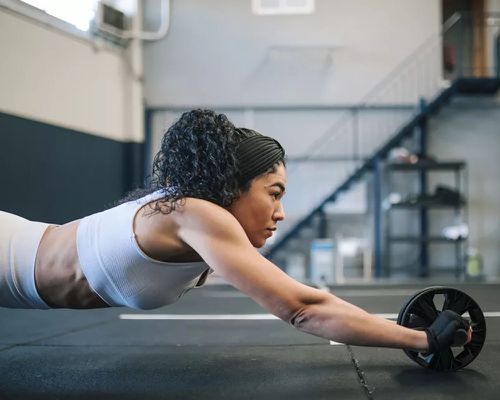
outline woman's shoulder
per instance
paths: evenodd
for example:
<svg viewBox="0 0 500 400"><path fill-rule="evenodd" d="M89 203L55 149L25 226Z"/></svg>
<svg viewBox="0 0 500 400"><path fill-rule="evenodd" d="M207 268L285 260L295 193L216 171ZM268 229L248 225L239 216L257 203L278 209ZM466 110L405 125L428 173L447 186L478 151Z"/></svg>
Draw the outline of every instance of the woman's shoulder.
<svg viewBox="0 0 500 400"><path fill-rule="evenodd" d="M197 198L189 197L185 198L182 206L175 209L172 217L181 225L189 225L193 224L198 225L204 225L208 227L226 226L238 223L234 216L226 209L210 201Z"/></svg>
<svg viewBox="0 0 500 400"><path fill-rule="evenodd" d="M213 216L219 217L224 216L232 216L229 211L222 207L210 201L198 198L190 197L185 197L182 206L175 209L181 214L188 215L197 215L204 216L208 217Z"/></svg>

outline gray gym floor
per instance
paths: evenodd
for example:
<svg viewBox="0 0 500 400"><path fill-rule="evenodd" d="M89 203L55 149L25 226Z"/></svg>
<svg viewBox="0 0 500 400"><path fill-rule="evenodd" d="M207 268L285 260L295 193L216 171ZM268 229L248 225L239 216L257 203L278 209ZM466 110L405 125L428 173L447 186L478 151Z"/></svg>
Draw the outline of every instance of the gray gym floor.
<svg viewBox="0 0 500 400"><path fill-rule="evenodd" d="M268 314L251 300L229 287L214 285L190 291L178 304L146 312L122 308L95 310L49 310L45 311L0 309L0 399L224 399L473 399L498 399L500 388L500 317L487 317L487 340L480 355L466 368L457 372L437 372L425 370L412 361L400 350L333 345L326 340L300 333L281 321L253 315ZM379 285L366 287L356 286L333 288L335 294L374 313L396 314L407 296L428 285ZM485 312L500 312L500 284L453 284L475 298ZM251 319L213 319L235 314Z"/></svg>

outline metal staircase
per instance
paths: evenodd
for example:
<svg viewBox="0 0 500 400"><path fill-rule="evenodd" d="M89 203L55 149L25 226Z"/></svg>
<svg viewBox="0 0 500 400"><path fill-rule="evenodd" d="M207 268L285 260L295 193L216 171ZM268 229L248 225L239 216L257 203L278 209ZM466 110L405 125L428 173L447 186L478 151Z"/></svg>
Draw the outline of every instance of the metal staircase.
<svg viewBox="0 0 500 400"><path fill-rule="evenodd" d="M494 93L500 88L498 53L492 67L480 76L467 66L468 60L455 60L455 68L450 70L449 65L443 80L443 43L461 46L460 42L454 43L457 37L463 39L466 27L470 25L470 16L456 13L445 22L441 32L428 38L363 98L355 113L348 112L306 150L302 161L334 156L344 161L342 170L320 188L320 198L311 199L308 193L313 193L314 189L309 190L305 187L301 187L305 201L315 205L294 221L293 225L277 236L274 244L263 250L266 256L272 259L281 252L286 252L288 246L306 230L319 230L319 237L326 231L320 222L324 220L325 208L334 203L370 172L377 172L381 161L385 159L392 148L400 146L402 142L425 128L427 118L438 111L455 93L466 93L489 94ZM301 175L304 166L299 163L288 163L289 187L295 185L295 178ZM376 242L381 239L375 235L375 276L379 275L381 268L381 244ZM484 23L491 27L499 26L492 23L492 18L499 23L498 15L484 15ZM361 123L359 111L372 112L372 117ZM375 225L380 223L375 212ZM376 117L378 110L386 110ZM465 51L460 51L461 55L465 58ZM301 185L305 185L303 179Z"/></svg>

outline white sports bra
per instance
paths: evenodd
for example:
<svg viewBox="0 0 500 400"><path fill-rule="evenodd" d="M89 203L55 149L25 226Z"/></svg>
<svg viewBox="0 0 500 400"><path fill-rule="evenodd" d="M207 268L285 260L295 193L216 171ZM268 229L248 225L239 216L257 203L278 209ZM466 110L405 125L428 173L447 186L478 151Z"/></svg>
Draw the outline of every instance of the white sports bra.
<svg viewBox="0 0 500 400"><path fill-rule="evenodd" d="M86 217L81 220L78 227L76 241L79 260L82 269L91 288L110 306L125 306L138 309L151 309L175 302L190 289L196 286L203 274L212 271L205 262L187 263L175 263L158 261L148 256L140 249L133 231L133 223L136 213L143 205L162 197L162 193L155 192L144 197Z"/></svg>

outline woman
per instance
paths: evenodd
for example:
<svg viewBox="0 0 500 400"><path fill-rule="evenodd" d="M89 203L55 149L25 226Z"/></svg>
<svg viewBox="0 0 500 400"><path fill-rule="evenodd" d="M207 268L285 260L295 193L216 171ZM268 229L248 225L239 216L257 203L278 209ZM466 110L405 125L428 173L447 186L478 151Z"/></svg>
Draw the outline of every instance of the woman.
<svg viewBox="0 0 500 400"><path fill-rule="evenodd" d="M248 295L269 311L302 331L346 344L391 347L433 352L450 345L458 328L469 329L466 321L452 312L443 312L426 332L404 328L390 321L372 315L328 293L304 285L294 280L256 251L276 231L277 223L285 218L281 202L286 187L285 152L277 141L251 130L234 127L224 115L205 110L186 112L165 134L160 149L154 160L153 177L150 187L134 192L116 207L61 226L32 222L7 213L0 213L0 306L18 308L92 308L112 306L125 306L144 309L156 308L175 301L191 288L204 282L208 273L213 270L235 287Z"/></svg>

